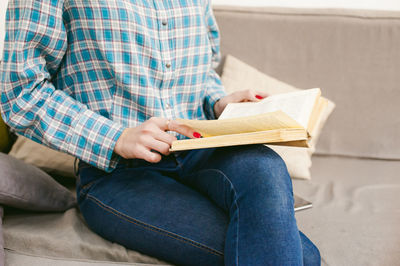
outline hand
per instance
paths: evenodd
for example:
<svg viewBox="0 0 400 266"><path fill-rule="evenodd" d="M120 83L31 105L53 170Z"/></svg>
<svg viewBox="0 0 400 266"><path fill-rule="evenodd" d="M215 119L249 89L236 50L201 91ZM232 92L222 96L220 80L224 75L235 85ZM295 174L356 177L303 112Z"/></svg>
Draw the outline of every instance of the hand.
<svg viewBox="0 0 400 266"><path fill-rule="evenodd" d="M177 138L169 134L165 131L174 131L184 135L190 138L197 138L202 136L186 125L181 124L176 121L163 118L153 117L136 127L125 129L117 141L114 150L116 153L126 159L131 159L136 158L145 160L152 163L157 163L162 159L160 154L168 155L172 143Z"/></svg>
<svg viewBox="0 0 400 266"><path fill-rule="evenodd" d="M263 99L268 96L268 94L261 92L256 92L249 90L244 90L240 91L237 91L230 94L222 98L214 104L214 112L216 117L218 118L221 114L227 105L228 103L249 102L247 101L254 102L255 102Z"/></svg>

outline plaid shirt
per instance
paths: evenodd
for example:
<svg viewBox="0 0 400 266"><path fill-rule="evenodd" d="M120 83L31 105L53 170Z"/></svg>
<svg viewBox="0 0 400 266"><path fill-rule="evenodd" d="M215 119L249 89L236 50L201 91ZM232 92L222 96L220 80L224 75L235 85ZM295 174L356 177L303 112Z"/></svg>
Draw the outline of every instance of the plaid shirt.
<svg viewBox="0 0 400 266"><path fill-rule="evenodd" d="M225 94L219 78L214 69L219 60L219 32L210 5L210 0L96 0L88 1L66 0L30 0L10 0L6 18L6 34L0 83L1 95L1 114L5 122L17 133L57 150L65 152L108 172L114 170L119 158L113 151L117 139L126 127L134 127L153 116L169 118L214 119L213 104Z"/></svg>

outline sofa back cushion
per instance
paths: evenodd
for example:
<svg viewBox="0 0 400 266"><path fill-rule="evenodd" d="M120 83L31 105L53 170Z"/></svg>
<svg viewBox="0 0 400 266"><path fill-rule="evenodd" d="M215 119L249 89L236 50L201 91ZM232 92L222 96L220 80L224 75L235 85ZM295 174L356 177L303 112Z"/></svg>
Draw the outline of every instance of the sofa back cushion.
<svg viewBox="0 0 400 266"><path fill-rule="evenodd" d="M400 48L400 11L375 11L273 8L242 8L216 7L214 11L221 33L221 50L223 54L231 54L262 72L300 88L309 88L318 87L323 89L323 95L336 103L335 111L327 122L318 144L317 153L379 158L400 159L400 142L398 138L400 131L400 86Z"/></svg>

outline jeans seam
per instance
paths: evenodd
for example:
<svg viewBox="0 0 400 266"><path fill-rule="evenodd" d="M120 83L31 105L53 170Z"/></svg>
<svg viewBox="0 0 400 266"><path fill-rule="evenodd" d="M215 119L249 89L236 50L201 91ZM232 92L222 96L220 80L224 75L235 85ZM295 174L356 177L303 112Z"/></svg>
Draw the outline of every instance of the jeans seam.
<svg viewBox="0 0 400 266"><path fill-rule="evenodd" d="M86 194L87 194L87 190L91 188L97 180L96 179L80 187L79 196L82 197Z"/></svg>
<svg viewBox="0 0 400 266"><path fill-rule="evenodd" d="M87 194L87 198L93 201L95 204L114 215L119 217L128 222L160 234L182 242L198 248L202 249L211 254L223 257L223 253L220 252L202 244L194 241L190 239L188 239L176 234L154 226L143 222L133 218L116 210L113 208L105 204L95 197Z"/></svg>
<svg viewBox="0 0 400 266"><path fill-rule="evenodd" d="M230 180L222 170L212 168L210 169L204 169L207 170L213 170L216 172L220 173L224 178L230 185L232 190L233 190L235 197L233 204L236 206L237 210L237 223L238 223L237 227L236 252L236 265L240 265L238 263L238 255L239 257L238 247L239 239L238 241L239 235L239 208L237 200L237 196L238 194L235 189L235 188Z"/></svg>

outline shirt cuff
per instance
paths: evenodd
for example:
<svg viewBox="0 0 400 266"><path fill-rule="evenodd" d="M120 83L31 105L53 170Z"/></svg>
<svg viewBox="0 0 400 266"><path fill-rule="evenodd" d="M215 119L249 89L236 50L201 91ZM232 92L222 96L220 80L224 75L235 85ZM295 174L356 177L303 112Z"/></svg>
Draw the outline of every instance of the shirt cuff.
<svg viewBox="0 0 400 266"><path fill-rule="evenodd" d="M75 155L80 159L96 167L109 173L115 169L121 157L114 152L115 144L125 128L121 125L94 112L86 108L73 122L74 125L72 135L68 147L68 152Z"/></svg>
<svg viewBox="0 0 400 266"><path fill-rule="evenodd" d="M221 90L216 90L211 93L207 94L204 100L204 106L203 106L206 117L210 120L217 119L214 112L214 108L215 104L218 100L226 95L222 88Z"/></svg>

